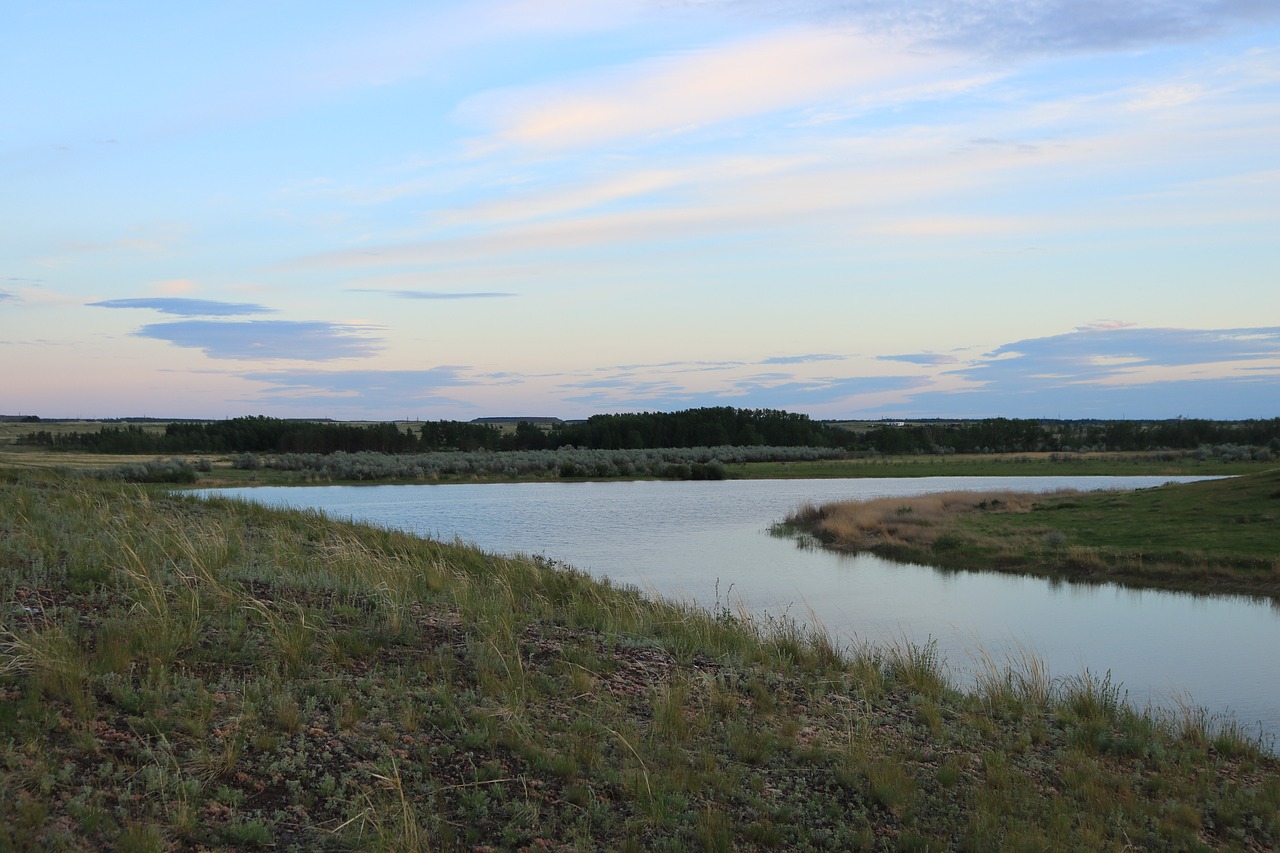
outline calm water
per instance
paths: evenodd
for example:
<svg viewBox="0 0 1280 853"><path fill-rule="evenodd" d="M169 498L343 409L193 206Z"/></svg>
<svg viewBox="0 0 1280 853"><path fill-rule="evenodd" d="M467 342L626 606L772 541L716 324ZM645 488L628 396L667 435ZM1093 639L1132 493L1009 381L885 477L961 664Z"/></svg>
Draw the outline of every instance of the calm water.
<svg viewBox="0 0 1280 853"><path fill-rule="evenodd" d="M794 541L768 536L767 528L803 502L910 495L958 489L1044 491L1060 488L1143 488L1167 482L1168 477L940 478L909 479L493 484L433 486L273 487L222 490L218 493L276 505L320 509L334 517L353 518L448 540L458 537L494 553L539 554L650 593L715 606L743 607L757 616L785 616L806 623L820 623L841 642L937 641L956 680L964 687L979 648L1001 659L1027 650L1046 661L1053 676L1111 672L1134 704L1172 707L1180 698L1275 737L1280 729L1280 607L1243 597L1208 597L1101 586L1080 586L998 574L942 572L931 568L795 547Z"/></svg>

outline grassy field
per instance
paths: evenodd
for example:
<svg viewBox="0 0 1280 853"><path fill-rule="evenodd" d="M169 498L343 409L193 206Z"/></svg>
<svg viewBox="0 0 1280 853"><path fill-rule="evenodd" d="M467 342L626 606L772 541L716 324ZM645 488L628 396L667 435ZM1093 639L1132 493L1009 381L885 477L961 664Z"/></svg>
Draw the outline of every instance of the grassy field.
<svg viewBox="0 0 1280 853"><path fill-rule="evenodd" d="M0 849L164 851L177 849L574 850L1271 850L1280 846L1280 762L1231 722L1217 725L1196 710L1161 719L1124 705L1120 686L1090 674L1052 680L1035 659L989 668L966 693L950 688L932 646L836 649L825 635L641 597L552 564L512 559L321 517L51 474L7 471L0 481Z"/></svg>
<svg viewBox="0 0 1280 853"><path fill-rule="evenodd" d="M846 459L780 463L758 463L725 466L731 477L749 479L968 476L1116 476L1141 475L1198 476L1237 475L1266 470L1275 466L1274 462L1197 459L1189 453L1163 452L1124 452L987 454L870 456Z"/></svg>
<svg viewBox="0 0 1280 853"><path fill-rule="evenodd" d="M1040 495L958 493L866 502L851 502L803 508L788 523L834 547L870 551L900 559L965 569L992 569L1046 575L1090 582L1104 581L1196 591L1235 592L1280 598L1280 468L1246 476L1128 492Z"/></svg>

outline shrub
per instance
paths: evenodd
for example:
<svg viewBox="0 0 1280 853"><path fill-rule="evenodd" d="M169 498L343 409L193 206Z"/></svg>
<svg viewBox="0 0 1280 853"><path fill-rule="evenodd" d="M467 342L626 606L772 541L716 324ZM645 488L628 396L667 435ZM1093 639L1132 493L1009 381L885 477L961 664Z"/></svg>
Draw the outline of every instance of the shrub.
<svg viewBox="0 0 1280 853"><path fill-rule="evenodd" d="M135 483L194 483L198 478L196 469L190 464L182 460L170 459L133 463L100 471L95 474L99 479L118 480Z"/></svg>
<svg viewBox="0 0 1280 853"><path fill-rule="evenodd" d="M246 452L237 457L232 463L234 468L244 470L260 470L263 466L262 460L255 454Z"/></svg>

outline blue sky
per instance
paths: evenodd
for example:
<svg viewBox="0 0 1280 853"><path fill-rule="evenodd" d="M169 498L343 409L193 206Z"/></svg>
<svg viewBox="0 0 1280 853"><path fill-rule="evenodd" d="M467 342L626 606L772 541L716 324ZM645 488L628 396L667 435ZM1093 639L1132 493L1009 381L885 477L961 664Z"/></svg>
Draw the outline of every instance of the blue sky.
<svg viewBox="0 0 1280 853"><path fill-rule="evenodd" d="M820 417L1274 417L1280 415L1280 5L1271 0L962 0L472 0L466 3L51 3L8 3L0 38L0 361L0 413L65 417L266 415L368 419L588 414L712 405L783 408Z"/></svg>

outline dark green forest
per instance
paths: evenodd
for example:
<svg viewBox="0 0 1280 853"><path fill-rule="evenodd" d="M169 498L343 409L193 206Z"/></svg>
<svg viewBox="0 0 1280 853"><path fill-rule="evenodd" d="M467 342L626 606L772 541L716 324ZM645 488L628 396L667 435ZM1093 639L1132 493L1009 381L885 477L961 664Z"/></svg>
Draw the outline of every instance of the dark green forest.
<svg viewBox="0 0 1280 853"><path fill-rule="evenodd" d="M569 447L596 449L643 449L721 446L781 446L842 447L851 434L802 415L773 410L753 410L719 407L664 413L598 415L582 422L557 424L550 431L522 421L512 433L489 424L448 421L425 422L407 430L393 423L365 425L302 421L256 416L208 422L176 422L168 424L163 433L134 424L105 425L95 432L58 432L40 429L20 436L19 443L53 448L103 453L162 454L200 452L313 453L347 452L416 453L437 451L536 450Z"/></svg>
<svg viewBox="0 0 1280 853"><path fill-rule="evenodd" d="M1189 450L1207 446L1240 445L1280 452L1280 418L1239 421L1191 419L1153 420L1045 420L994 418L968 421L882 422L858 431L780 410L715 407L680 411L596 415L582 422L557 423L548 430L523 421L511 432L490 424L441 420L405 427L392 423L363 425L250 416L210 422L181 421L168 423L163 433L137 424L102 425L97 431L65 432L38 429L20 436L17 443L57 449L123 454L226 453L419 453L439 451L495 451L573 448L610 450L738 446L811 447L884 454L918 454Z"/></svg>
<svg viewBox="0 0 1280 853"><path fill-rule="evenodd" d="M1193 450L1204 446L1243 445L1268 448L1273 452L1280 451L1280 418L1238 421L1217 421L1185 418L1147 421L1125 420L1044 420L993 418L980 420L877 425L861 436L856 448L891 454L914 453L969 453Z"/></svg>

